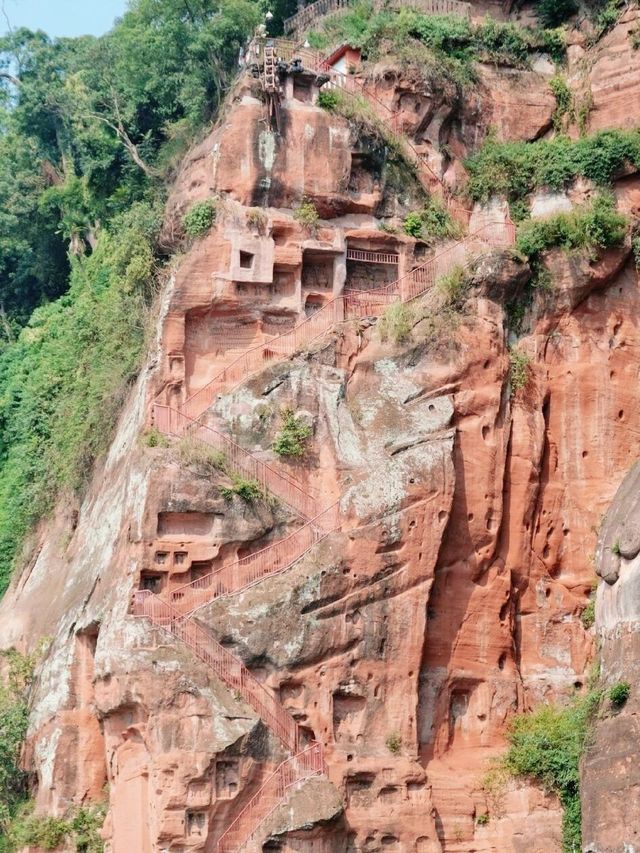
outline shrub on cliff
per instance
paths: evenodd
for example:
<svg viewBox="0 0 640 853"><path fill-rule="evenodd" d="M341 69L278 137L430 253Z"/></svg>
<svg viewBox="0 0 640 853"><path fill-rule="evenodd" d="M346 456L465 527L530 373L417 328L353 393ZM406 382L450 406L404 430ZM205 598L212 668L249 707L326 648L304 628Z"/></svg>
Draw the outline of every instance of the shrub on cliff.
<svg viewBox="0 0 640 853"><path fill-rule="evenodd" d="M33 677L33 670L42 649L28 656L22 655L13 649L2 653L3 660L3 675L0 681L0 841L9 828L19 805L24 801L27 791L27 777L20 767L20 754L22 743L26 734L28 722L28 696Z"/></svg>
<svg viewBox="0 0 640 853"><path fill-rule="evenodd" d="M145 342L147 307L153 295L155 266L153 240L159 221L155 211L147 205L136 205L101 232L92 255L73 260L70 291L64 297L38 309L15 343L0 356L0 592L5 590L26 533L37 518L48 513L61 490L81 491L88 481L93 461L108 448L124 398L138 370Z"/></svg>
<svg viewBox="0 0 640 853"><path fill-rule="evenodd" d="M370 2L361 2L353 6L346 12L325 19L320 29L310 35L310 42L320 49L334 43L347 42L361 48L364 57L375 61L390 55L409 65L431 66L426 75L444 77L463 85L474 80L473 64L477 60L522 67L527 65L533 53L541 51L549 53L557 60L562 60L565 50L564 34L560 30L531 28L497 21L489 17L476 24L465 18L453 15L430 15L404 6L397 12L388 10L376 11Z"/></svg>
<svg viewBox="0 0 640 853"><path fill-rule="evenodd" d="M510 774L535 780L547 790L558 795L563 807L563 850L570 853L581 848L580 761L587 739L590 726L599 706L601 694L596 691L577 699L566 707L545 705L533 712L519 715L513 719L508 734L509 747L500 764Z"/></svg>
<svg viewBox="0 0 640 853"><path fill-rule="evenodd" d="M194 203L185 214L182 221L183 228L186 235L191 238L197 238L206 235L215 221L216 215L216 203L214 199L207 199L200 202Z"/></svg>
<svg viewBox="0 0 640 853"><path fill-rule="evenodd" d="M525 388L531 376L531 360L528 354L518 348L514 347L509 350L509 363L510 371L509 375L511 387L514 393L517 394Z"/></svg>
<svg viewBox="0 0 640 853"><path fill-rule="evenodd" d="M631 690L631 685L625 681L621 681L609 689L608 696L613 708L618 709L622 708L628 700Z"/></svg>
<svg viewBox="0 0 640 853"><path fill-rule="evenodd" d="M440 293L444 299L445 305L456 308L460 308L466 299L468 294L470 281L467 272L463 266L457 265L450 272L439 277L436 282L436 288Z"/></svg>
<svg viewBox="0 0 640 853"><path fill-rule="evenodd" d="M535 10L536 14L544 27L556 27L565 22L578 11L578 3L574 0L538 0Z"/></svg>
<svg viewBox="0 0 640 853"><path fill-rule="evenodd" d="M624 240L628 223L626 217L615 210L615 202L612 196L604 194L593 199L592 203L566 213L561 213L544 219L527 221L520 226L517 238L517 248L530 258L536 258L544 251L554 248L561 248L567 250L579 249L596 250L609 248L620 244Z"/></svg>
<svg viewBox="0 0 640 853"><path fill-rule="evenodd" d="M522 142L497 142L494 136L489 136L478 152L466 160L465 164L469 174L467 192L474 201L485 202L495 195L502 195L511 203L524 202L532 192L542 188L559 191L571 185L576 178L583 177L602 187L609 186L616 175L629 166L640 169L640 131L607 130L573 141L563 136L531 143Z"/></svg>
<svg viewBox="0 0 640 853"><path fill-rule="evenodd" d="M285 409L281 412L283 423L282 428L276 436L271 447L277 455L281 457L299 457L303 456L306 450L306 443L312 432L311 427L303 421L301 417L295 415L292 409Z"/></svg>
<svg viewBox="0 0 640 853"><path fill-rule="evenodd" d="M74 809L65 817L56 817L33 814L33 802L27 802L11 822L4 838L0 838L0 852L5 853L13 853L26 847L36 847L46 850L57 850L65 843L65 849L72 849L80 853L103 853L104 843L99 832L104 822L105 812L104 805L87 806ZM69 843L73 843L73 847L68 847Z"/></svg>
<svg viewBox="0 0 640 853"><path fill-rule="evenodd" d="M454 239L460 236L461 230L451 217L448 211L440 200L431 197L420 211L409 212L404 221L403 226L406 234L425 241L441 239Z"/></svg>
<svg viewBox="0 0 640 853"><path fill-rule="evenodd" d="M411 336L412 330L416 320L415 311L412 304L404 304L399 302L395 302L387 306L383 314L378 321L378 329L381 341L391 340L395 343L402 343L408 340Z"/></svg>
<svg viewBox="0 0 640 853"><path fill-rule="evenodd" d="M294 219L300 223L304 227L308 229L311 233L315 234L320 218L318 211L313 202L307 199L303 199L299 206L293 212Z"/></svg>

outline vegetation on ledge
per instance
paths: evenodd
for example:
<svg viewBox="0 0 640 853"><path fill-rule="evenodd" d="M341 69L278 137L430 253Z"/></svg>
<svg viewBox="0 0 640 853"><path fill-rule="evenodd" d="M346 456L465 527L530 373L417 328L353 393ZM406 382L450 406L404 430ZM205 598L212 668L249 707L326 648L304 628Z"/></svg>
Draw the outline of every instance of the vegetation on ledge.
<svg viewBox="0 0 640 853"><path fill-rule="evenodd" d="M513 719L508 735L509 747L506 754L489 775L487 787L491 787L491 779L512 776L532 779L548 791L556 794L560 799L563 809L563 852L572 853L581 848L580 760L587 744L590 728L601 701L601 692L594 690L585 696L576 698L566 706L543 705L533 712L520 715Z"/></svg>
<svg viewBox="0 0 640 853"><path fill-rule="evenodd" d="M465 165L469 173L467 192L473 201L486 202L494 195L502 195L509 201L514 219L524 219L528 214L527 200L532 193L541 188L557 191L566 188L579 177L585 178L602 187L609 186L616 175L628 167L640 168L640 131L607 130L573 141L563 136L531 143L523 142L499 142L493 137L489 137L477 153L467 159Z"/></svg>
<svg viewBox="0 0 640 853"><path fill-rule="evenodd" d="M515 24L499 22L489 17L477 24L453 15L428 15L404 6L398 11L376 11L370 2L360 2L345 12L326 18L319 29L309 34L309 41L313 46L321 49L333 44L347 42L362 49L364 58L374 61L391 55L401 63L419 68L427 77L448 79L464 86L475 79L473 67L477 60L526 68L533 53L542 51L550 54L557 61L562 61L565 53L565 38L562 30L521 27Z"/></svg>
<svg viewBox="0 0 640 853"><path fill-rule="evenodd" d="M606 193L595 197L591 203L567 213L560 213L546 218L526 221L519 228L517 239L517 248L531 260L536 260L542 252L554 248L561 248L566 250L585 249L592 252L613 247L622 243L625 237L628 223L626 217L616 211L614 198Z"/></svg>

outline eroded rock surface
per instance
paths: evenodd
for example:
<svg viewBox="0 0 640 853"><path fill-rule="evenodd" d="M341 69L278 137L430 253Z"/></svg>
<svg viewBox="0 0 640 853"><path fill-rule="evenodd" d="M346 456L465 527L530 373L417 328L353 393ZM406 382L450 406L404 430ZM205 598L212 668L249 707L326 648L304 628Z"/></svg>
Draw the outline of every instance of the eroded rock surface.
<svg viewBox="0 0 640 853"><path fill-rule="evenodd" d="M30 648L45 634L53 639L38 674L25 759L35 778L38 810L51 814L100 797L108 782L109 811L104 830L108 851L211 851L286 753L256 712L177 639L129 613L131 594L140 587L165 596L298 530L301 519L283 503L224 495L234 483L223 463L194 457L187 440L149 449L139 437L154 417L151 402L180 408L197 398L203 420L296 481L321 508L339 501L342 530L325 537L289 568L197 610L197 622L237 656L326 753L328 775L296 787L271 816L256 846L285 851L410 851L418 853L553 853L561 850L561 809L556 799L526 782L509 782L497 799L482 785L490 760L504 750L506 727L514 713L572 695L586 680L594 639L580 620L595 578L592 561L599 521L638 452L637 405L640 299L629 245L600 257L549 255L555 291L535 293L516 343L506 316L528 287L532 271L520 257L475 245L468 292L456 310L428 298L413 308L399 342L371 319L342 323L294 354L278 353L278 335L331 306L346 290L382 289L428 258L434 249L380 224L380 216L404 215L424 194L420 186L397 186L385 152L356 138L346 121L318 108L311 93L288 99L280 136L265 125L263 106L250 85L240 85L217 129L186 158L168 204L165 241L178 241L180 216L192 202L217 194L218 219L208 235L188 246L165 295L157 351L131 397L109 457L93 483L68 540L64 514L42 534L38 555L0 605L1 644ZM401 109L407 129L433 165L456 183L462 158L494 124L503 138L534 139L548 130L554 106L545 71L482 68L475 103L453 103L449 92L428 91L392 72L377 78L378 95ZM611 682L634 671L624 661L637 658L635 570L640 544L635 469L605 521L601 542L599 620L605 677ZM599 853L635 843L626 817L636 772L625 756L633 747L634 703L598 724L599 751L586 761L586 840ZM312 429L302 458L279 459L271 448L289 409ZM210 383L247 351L266 344L274 350L237 388L231 381L209 397ZM527 389L515 391L509 378L510 344L529 355ZM321 220L309 226L292 213L304 196L316 204ZM628 180L623 194L632 207L637 189Z"/></svg>

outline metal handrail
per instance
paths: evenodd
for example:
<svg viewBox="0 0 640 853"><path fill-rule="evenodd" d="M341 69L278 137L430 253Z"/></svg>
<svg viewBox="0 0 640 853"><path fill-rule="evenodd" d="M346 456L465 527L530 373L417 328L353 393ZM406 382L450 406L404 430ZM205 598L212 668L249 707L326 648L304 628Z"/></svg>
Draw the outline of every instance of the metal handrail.
<svg viewBox="0 0 640 853"><path fill-rule="evenodd" d="M306 554L310 549L339 528L338 508L339 500L313 519L283 539L254 553L226 564L191 582L181 585L169 593L170 602L179 612L189 615L220 597L244 591L257 583L265 577L281 573L289 568Z"/></svg>
<svg viewBox="0 0 640 853"><path fill-rule="evenodd" d="M134 593L132 612L134 616L140 618L149 618L153 624L182 641L231 688L238 691L265 723L281 741L287 750L294 753L298 751L301 733L298 724L265 687L249 671L240 660L221 645L195 620L182 614L171 605L149 590L139 590Z"/></svg>
<svg viewBox="0 0 640 853"><path fill-rule="evenodd" d="M225 462L232 470L258 482L265 492L270 491L297 514L308 520L315 518L319 513L316 501L298 482L284 473L277 470L218 431L196 420L183 412L165 404L154 403L154 423L160 432L177 437L184 436L188 429L190 438L197 440L225 454Z"/></svg>
<svg viewBox="0 0 640 853"><path fill-rule="evenodd" d="M235 853L250 841L258 829L280 804L291 788L303 781L327 773L322 746L317 742L281 763L272 774L268 777L260 788L218 840L216 853Z"/></svg>

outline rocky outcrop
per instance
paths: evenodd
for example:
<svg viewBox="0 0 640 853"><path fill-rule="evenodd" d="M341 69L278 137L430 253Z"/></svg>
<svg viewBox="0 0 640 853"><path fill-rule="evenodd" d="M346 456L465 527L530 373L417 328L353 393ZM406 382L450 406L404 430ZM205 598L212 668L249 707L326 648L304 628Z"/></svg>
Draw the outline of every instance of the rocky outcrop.
<svg viewBox="0 0 640 853"><path fill-rule="evenodd" d="M38 556L0 605L0 642L28 648L43 634L53 638L38 673L25 757L41 812L62 814L69 805L97 799L108 782L107 849L211 851L286 755L265 718L187 643L159 616L155 626L129 612L136 589L167 597L255 554L302 528L296 502L241 488L231 456L245 452L320 509L338 502L341 530L317 532L315 545L232 596L224 588L190 618L222 648L233 653L296 723L303 738L323 746L327 773L293 782L269 813L256 844L286 851L416 851L420 853L552 853L561 849L561 815L558 800L526 782L509 781L498 793L483 782L513 714L582 690L595 646L581 619L594 579L592 559L598 523L639 449L635 418L635 353L640 345L638 277L627 246L596 259L557 252L548 257L555 291L530 294L531 268L512 251L494 252L475 240L465 290L447 306L437 286L398 316L343 322L348 299L377 298L434 251L388 224L424 193L410 176L399 185L388 151L316 104L313 78L298 90L292 82L274 128L251 84L240 84L220 124L184 162L167 206L166 244L178 241L182 214L194 200L217 197L217 220L208 235L186 246L163 301L157 350L124 412L116 440L67 538L64 517L43 536ZM508 138L533 139L546 131L554 105L543 73L485 68L476 94L464 103L450 103L447 92L421 92L413 80L378 74L378 95L401 107L405 128L432 159L448 141L454 156L437 167L452 170L493 123ZM618 679L625 655L635 655L636 471L603 528L599 614L605 680ZM633 841L624 813L626 790L636 782L618 743L630 743L633 702L598 725L599 749L586 762L586 841L601 853ZM194 430L150 448L140 436L158 414L159 409L190 411L221 436L228 458L194 447ZM295 412L311 432L301 457L279 458L272 448L287 412ZM334 324L292 351L282 342L288 332L330 310ZM510 345L528 356L527 382L517 390L510 380ZM292 212L304 198L315 202L320 220L307 223ZM618 836L599 806L612 789ZM637 204L631 178L620 195ZM520 337L514 333L513 308L520 309ZM237 364L259 352L243 374Z"/></svg>
<svg viewBox="0 0 640 853"><path fill-rule="evenodd" d="M607 697L593 727L593 732L583 766L582 782L583 794L583 830L584 850L590 853L613 853L637 848L640 834L637 817L638 812L637 729L638 697L636 687L640 674L639 659L638 556L640 552L638 490L640 468L637 461L622 482L602 522L596 556L596 570L603 581L599 586L596 605L597 633L600 649L600 679L602 688L607 690L622 681L631 684L631 695L622 708L613 707Z"/></svg>

